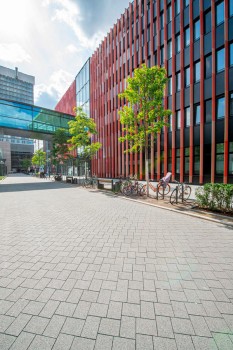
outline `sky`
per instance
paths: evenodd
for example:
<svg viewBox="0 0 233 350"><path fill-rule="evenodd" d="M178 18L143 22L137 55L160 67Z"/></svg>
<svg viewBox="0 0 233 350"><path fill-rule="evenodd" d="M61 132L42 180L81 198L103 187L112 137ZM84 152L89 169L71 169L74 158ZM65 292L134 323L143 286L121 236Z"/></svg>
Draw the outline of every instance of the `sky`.
<svg viewBox="0 0 233 350"><path fill-rule="evenodd" d="M35 76L34 103L38 106L53 109L59 100L74 80L79 70L96 49L109 30L128 6L131 0L0 0L0 65L14 70L16 66L20 72Z"/></svg>

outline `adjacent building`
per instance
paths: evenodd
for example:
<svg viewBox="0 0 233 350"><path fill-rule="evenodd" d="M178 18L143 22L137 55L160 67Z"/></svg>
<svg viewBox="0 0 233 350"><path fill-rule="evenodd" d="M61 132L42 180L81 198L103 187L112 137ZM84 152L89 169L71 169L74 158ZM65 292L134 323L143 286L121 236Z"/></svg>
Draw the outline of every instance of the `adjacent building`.
<svg viewBox="0 0 233 350"><path fill-rule="evenodd" d="M28 104L34 104L34 91L35 77L19 72L17 66L15 70L0 66L0 99L12 100L12 101L25 103ZM21 163L21 159L31 158L34 151L34 144L33 140L24 138L0 134L0 160L5 158L5 172L8 172L12 170L18 171L22 168Z"/></svg>
<svg viewBox="0 0 233 350"><path fill-rule="evenodd" d="M163 105L172 111L169 123L170 127L165 127L157 138L151 140L150 151L150 178L159 180L166 172L171 171L174 179L195 183L216 182L233 183L233 0L193 0L134 0L127 8L90 58L89 69L89 89L85 96L89 95L90 115L96 122L98 130L98 140L104 145L92 163L92 171L101 177L116 177L120 175L126 176L137 173L141 180L144 176L144 154L126 154L127 144L120 144L118 140L122 132L118 113L125 103L118 98L118 94L124 90L127 78L133 75L134 69L144 62L150 67L154 65L164 66L167 70L168 82ZM80 86L75 80L76 97L85 84L85 78ZM85 98L77 99L76 105L85 105ZM76 77L80 76L82 69Z"/></svg>

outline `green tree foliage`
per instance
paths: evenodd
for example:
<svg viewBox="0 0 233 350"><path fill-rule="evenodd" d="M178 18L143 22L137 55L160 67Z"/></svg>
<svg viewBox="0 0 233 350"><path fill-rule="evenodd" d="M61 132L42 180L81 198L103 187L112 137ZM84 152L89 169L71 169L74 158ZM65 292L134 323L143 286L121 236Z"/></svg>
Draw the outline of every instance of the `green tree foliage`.
<svg viewBox="0 0 233 350"><path fill-rule="evenodd" d="M149 170L148 161L149 135L153 135L156 139L157 134L159 134L163 126L168 126L167 120L172 111L168 110L164 110L163 103L164 91L168 80L166 70L157 66L147 68L145 64L134 70L134 77L127 79L127 87L123 93L119 94L119 97L126 100L129 103L119 112L120 116L120 121L123 126L124 136L120 137L118 141L122 142L129 141L129 149L125 152L137 152L143 150L145 151L145 175L147 183L147 195L149 195Z"/></svg>
<svg viewBox="0 0 233 350"><path fill-rule="evenodd" d="M91 142L92 136L97 134L96 125L93 119L88 117L79 106L76 110L76 115L74 119L68 122L69 126L69 132L72 137L68 141L71 146L70 147L71 151L73 149L78 148L78 152L81 157L85 160L89 160L93 158L96 153L102 145L98 142Z"/></svg>
<svg viewBox="0 0 233 350"><path fill-rule="evenodd" d="M37 150L34 154L32 158L32 164L39 167L45 165L46 163L46 151L45 153L42 149L38 149L40 150Z"/></svg>
<svg viewBox="0 0 233 350"><path fill-rule="evenodd" d="M27 158L23 159L21 159L20 164L22 168L27 170L31 165L32 163L31 159Z"/></svg>
<svg viewBox="0 0 233 350"><path fill-rule="evenodd" d="M73 157L70 153L68 142L68 135L66 130L61 128L56 130L53 136L53 140L52 157L54 163L58 163L67 159L73 158Z"/></svg>

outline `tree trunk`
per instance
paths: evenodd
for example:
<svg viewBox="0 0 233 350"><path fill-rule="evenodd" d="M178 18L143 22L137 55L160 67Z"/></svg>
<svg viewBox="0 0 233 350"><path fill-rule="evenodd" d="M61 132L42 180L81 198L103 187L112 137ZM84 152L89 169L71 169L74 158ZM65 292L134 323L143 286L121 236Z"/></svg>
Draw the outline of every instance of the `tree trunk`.
<svg viewBox="0 0 233 350"><path fill-rule="evenodd" d="M148 151L148 135L146 134L145 151L145 173L146 185L147 191L146 189L147 197L149 197L149 168Z"/></svg>

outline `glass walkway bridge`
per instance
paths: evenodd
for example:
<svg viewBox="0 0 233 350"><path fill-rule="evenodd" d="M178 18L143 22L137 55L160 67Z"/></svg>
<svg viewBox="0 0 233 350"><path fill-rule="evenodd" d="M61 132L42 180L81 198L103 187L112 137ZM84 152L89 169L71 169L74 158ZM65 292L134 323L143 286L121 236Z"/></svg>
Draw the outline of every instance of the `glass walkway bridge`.
<svg viewBox="0 0 233 350"><path fill-rule="evenodd" d="M24 136L29 138L50 139L51 137L57 129L62 128L68 130L68 122L74 118L74 116L43 108L32 105L6 100L0 99L0 133L12 135Z"/></svg>

